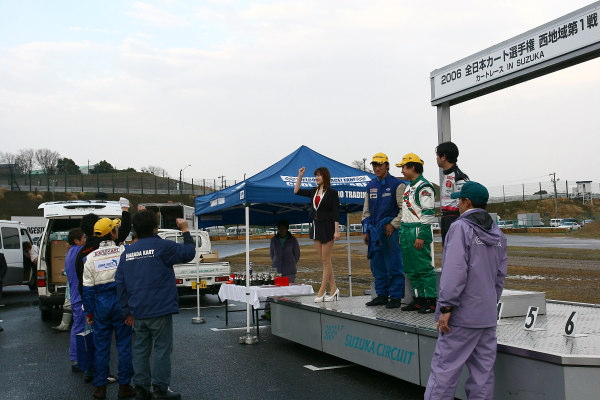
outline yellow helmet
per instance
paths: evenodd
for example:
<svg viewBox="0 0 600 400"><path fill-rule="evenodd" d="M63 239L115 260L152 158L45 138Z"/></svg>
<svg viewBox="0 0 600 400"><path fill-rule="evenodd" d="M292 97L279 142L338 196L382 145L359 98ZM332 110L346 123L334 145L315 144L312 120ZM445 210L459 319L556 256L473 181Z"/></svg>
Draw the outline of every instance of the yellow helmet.
<svg viewBox="0 0 600 400"><path fill-rule="evenodd" d="M401 162L396 164L397 167L401 167L410 162L415 162L424 165L424 161L417 155L414 153L408 153L403 157Z"/></svg>

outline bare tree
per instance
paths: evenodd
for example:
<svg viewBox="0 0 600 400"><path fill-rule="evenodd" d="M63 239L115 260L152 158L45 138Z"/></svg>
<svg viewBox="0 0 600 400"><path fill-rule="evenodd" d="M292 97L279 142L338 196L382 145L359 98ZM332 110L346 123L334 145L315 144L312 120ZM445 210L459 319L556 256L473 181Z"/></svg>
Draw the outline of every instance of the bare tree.
<svg viewBox="0 0 600 400"><path fill-rule="evenodd" d="M1 152L0 153L0 163L7 164L15 164L15 161L17 157L17 154L6 152L7 153Z"/></svg>
<svg viewBox="0 0 600 400"><path fill-rule="evenodd" d="M351 162L351 166L358 169L372 173L373 171L370 169L365 166L367 166L366 161L368 159L364 158L361 160L355 160Z"/></svg>
<svg viewBox="0 0 600 400"><path fill-rule="evenodd" d="M35 158L38 164L44 171L44 172L48 174L55 173L58 160L60 159L60 155L58 152L47 149L40 149L35 152Z"/></svg>
<svg viewBox="0 0 600 400"><path fill-rule="evenodd" d="M17 154L15 160L16 168L18 172L27 174L31 172L35 165L35 149L20 149Z"/></svg>
<svg viewBox="0 0 600 400"><path fill-rule="evenodd" d="M150 173L154 175L165 177L169 177L169 175L167 171L163 168L159 166L151 166L151 165L146 167L142 167L141 171L144 172Z"/></svg>

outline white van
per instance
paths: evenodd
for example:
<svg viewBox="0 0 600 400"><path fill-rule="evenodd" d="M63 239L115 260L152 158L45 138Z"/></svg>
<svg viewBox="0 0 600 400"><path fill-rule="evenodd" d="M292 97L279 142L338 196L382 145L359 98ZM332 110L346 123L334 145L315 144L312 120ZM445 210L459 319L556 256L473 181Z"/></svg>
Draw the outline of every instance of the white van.
<svg viewBox="0 0 600 400"><path fill-rule="evenodd" d="M563 218L554 218L550 220L550 227L558 227L562 225Z"/></svg>
<svg viewBox="0 0 600 400"><path fill-rule="evenodd" d="M290 224L289 227L289 232L293 234L307 234L309 233L312 226L312 224L310 223L303 223L299 224Z"/></svg>
<svg viewBox="0 0 600 400"><path fill-rule="evenodd" d="M362 224L351 224L350 227L350 232L358 232L362 233L363 232L363 228Z"/></svg>
<svg viewBox="0 0 600 400"><path fill-rule="evenodd" d="M0 252L3 253L7 263L7 271L0 283L0 292L3 286L16 285L21 285L25 280L30 280L30 288L35 289L34 281L30 278L35 275L33 270L30 276L24 276L24 254L23 247L25 242L33 243L25 225L18 221L14 221L0 220Z"/></svg>
<svg viewBox="0 0 600 400"><path fill-rule="evenodd" d="M40 241L36 283L38 288L39 304L42 320L51 319L52 308L58 308L63 305L66 285L66 277L63 273L65 257L68 249L67 238L70 229L80 227L81 217L92 212L102 218L121 218L122 211L118 201L90 200L91 201L77 200L73 201L62 201L42 203L38 208L44 210L44 217L48 220Z"/></svg>

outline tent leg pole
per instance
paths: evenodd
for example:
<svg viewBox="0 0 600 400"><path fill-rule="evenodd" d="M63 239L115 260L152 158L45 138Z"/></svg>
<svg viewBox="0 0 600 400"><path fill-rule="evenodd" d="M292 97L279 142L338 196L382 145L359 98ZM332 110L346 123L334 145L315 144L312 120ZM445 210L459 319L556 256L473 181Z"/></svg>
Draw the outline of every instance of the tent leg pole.
<svg viewBox="0 0 600 400"><path fill-rule="evenodd" d="M197 316L192 318L192 324L202 324L206 322L204 318L202 318L200 314L201 310L200 298L200 294L199 290L200 286L200 276L199 272L200 264L200 258L196 256L196 285L197 307ZM199 237L199 233L196 228L196 248L200 242Z"/></svg>
<svg viewBox="0 0 600 400"><path fill-rule="evenodd" d="M350 244L349 219L347 213L346 230L346 236L348 267L349 290L349 292L350 297L354 296L353 295L352 282L352 273L351 252Z"/></svg>
<svg viewBox="0 0 600 400"><path fill-rule="evenodd" d="M246 318L247 322L246 329L246 335L239 338L241 344L255 344L259 341L256 335L252 335L250 329L250 318L252 314L250 299L250 260L249 253L250 255L249 228L249 205L246 205L245 207L246 245L246 309Z"/></svg>

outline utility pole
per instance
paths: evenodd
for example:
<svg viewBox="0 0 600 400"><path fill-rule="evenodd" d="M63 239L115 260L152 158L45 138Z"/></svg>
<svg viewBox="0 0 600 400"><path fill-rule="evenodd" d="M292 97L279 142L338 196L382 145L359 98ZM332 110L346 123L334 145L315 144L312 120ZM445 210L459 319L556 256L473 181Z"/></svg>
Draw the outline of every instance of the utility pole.
<svg viewBox="0 0 600 400"><path fill-rule="evenodd" d="M221 179L221 191L224 187L224 180L225 176L224 175L217 177Z"/></svg>
<svg viewBox="0 0 600 400"><path fill-rule="evenodd" d="M556 179L556 174L555 172L548 175L552 177L551 181L553 182L554 190L554 194L555 200L554 198L555 208L555 218L558 218L558 213L557 194L557 189L556 182L560 179Z"/></svg>
<svg viewBox="0 0 600 400"><path fill-rule="evenodd" d="M179 189L180 195L183 194L183 171L188 167L192 165L190 164L188 165L187 165L181 169L180 168L179 181Z"/></svg>

